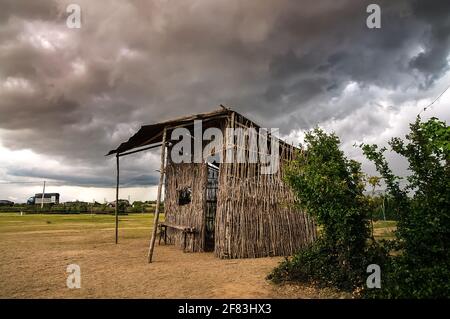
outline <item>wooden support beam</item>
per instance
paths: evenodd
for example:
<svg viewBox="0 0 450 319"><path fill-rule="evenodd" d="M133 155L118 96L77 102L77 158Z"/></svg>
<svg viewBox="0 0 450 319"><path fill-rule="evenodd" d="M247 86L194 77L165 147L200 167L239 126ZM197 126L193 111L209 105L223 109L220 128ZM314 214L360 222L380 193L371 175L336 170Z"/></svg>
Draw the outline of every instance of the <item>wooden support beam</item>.
<svg viewBox="0 0 450 319"><path fill-rule="evenodd" d="M162 143L161 147L160 172L160 177L157 194L157 199L155 212L153 230L149 248L148 257L148 262L151 263L152 259L157 232L158 225L159 219L159 210L161 202L161 196L164 179L165 172L166 150L166 127L163 132Z"/></svg>
<svg viewBox="0 0 450 319"><path fill-rule="evenodd" d="M117 154L116 157L116 173L117 177L116 182L116 193L115 212L115 242L117 245L118 241L118 216L119 196L119 154Z"/></svg>
<svg viewBox="0 0 450 319"><path fill-rule="evenodd" d="M41 200L41 210L42 210L44 206L45 190L46 185L46 181L44 181L43 186L43 190Z"/></svg>
<svg viewBox="0 0 450 319"><path fill-rule="evenodd" d="M140 149L123 153L122 153L117 156L121 157L133 154L144 151L148 150L161 146L161 144L159 143L157 143L150 146Z"/></svg>

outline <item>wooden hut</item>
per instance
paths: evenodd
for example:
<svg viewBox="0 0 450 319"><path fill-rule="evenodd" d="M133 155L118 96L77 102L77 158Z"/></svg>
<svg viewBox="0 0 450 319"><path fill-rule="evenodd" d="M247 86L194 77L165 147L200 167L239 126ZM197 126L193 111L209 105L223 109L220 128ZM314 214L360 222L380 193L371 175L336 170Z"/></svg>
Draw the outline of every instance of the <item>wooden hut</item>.
<svg viewBox="0 0 450 319"><path fill-rule="evenodd" d="M159 224L159 241L174 245L187 252L213 251L218 258L239 258L290 255L316 239L316 227L310 217L295 206L296 199L292 191L282 180L286 163L294 157L298 149L278 139L279 168L273 174L262 174L263 163L259 160L255 161L238 162L236 158L224 160L228 151L233 150L248 159L253 152L261 154L260 144L257 148L250 145L249 137L244 135L231 135L226 133L226 128L261 129L258 125L244 116L228 108L222 107L217 111L193 115L155 124L142 126L138 132L116 149L108 153L117 155L117 169L119 157L161 146L161 159L160 182L157 201L161 202L161 192L164 187L164 203L165 221ZM195 124L197 120L202 120L201 135L209 128L217 128L224 133L220 145L211 152L215 157L203 157L201 162L189 161L178 163L170 157L176 142L171 137L176 128L185 127L190 133L192 146L199 145L205 147L206 142L198 139ZM154 243L158 240L155 226L148 255L151 263ZM268 134L268 149L273 148L269 142L277 137ZM159 210L155 215L155 224L158 224ZM217 155L222 156L222 160L217 162Z"/></svg>

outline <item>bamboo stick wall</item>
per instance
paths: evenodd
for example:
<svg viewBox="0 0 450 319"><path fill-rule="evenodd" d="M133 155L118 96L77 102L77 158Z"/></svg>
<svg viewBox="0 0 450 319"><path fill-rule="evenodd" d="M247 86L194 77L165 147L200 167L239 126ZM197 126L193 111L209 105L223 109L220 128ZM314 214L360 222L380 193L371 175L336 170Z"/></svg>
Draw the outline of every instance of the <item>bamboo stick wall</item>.
<svg viewBox="0 0 450 319"><path fill-rule="evenodd" d="M181 230L170 228L167 229L168 239L168 244L173 244L180 248L190 252L200 252L204 250L205 212L207 173L207 164L188 163L176 164L169 162L166 168L165 201L165 221L174 225L192 227L196 228L196 234L187 234L187 241L184 248L184 236ZM184 205L178 205L178 191L185 187L190 187L192 191L191 203Z"/></svg>
<svg viewBox="0 0 450 319"><path fill-rule="evenodd" d="M219 168L219 174L215 228L215 256L222 258L239 258L290 255L316 239L316 228L311 218L297 208L295 195L283 181L284 167L295 155L294 147L285 143L280 143L280 168L276 174L268 175L261 174L261 163L222 163ZM166 170L165 199L166 221L175 225L194 227L198 230L195 236L187 235L186 251L196 252L204 251L207 174L207 164L173 164L169 158ZM218 125L223 129L227 127L254 127L254 123L235 113L230 118L222 118ZM184 248L184 237L181 231L168 228L168 243ZM192 203L185 205L178 205L178 190L184 187L192 187ZM224 140L222 157L228 149L233 148L235 152L241 147L236 138L232 140ZM252 150L248 148L248 140L244 145L244 151L247 157Z"/></svg>
<svg viewBox="0 0 450 319"><path fill-rule="evenodd" d="M239 258L290 255L316 239L316 228L310 217L295 206L296 199L292 191L283 181L284 168L288 160L292 159L295 153L293 147L284 143L280 143L280 168L277 174L266 175L260 174L261 164L249 164L227 163L220 165L218 202L217 207L215 235L215 256L222 258ZM229 121L228 126L235 127L253 127L251 122L237 116ZM225 148L233 147L236 151L237 146L234 140L225 142ZM248 157L250 151L247 147L245 151Z"/></svg>

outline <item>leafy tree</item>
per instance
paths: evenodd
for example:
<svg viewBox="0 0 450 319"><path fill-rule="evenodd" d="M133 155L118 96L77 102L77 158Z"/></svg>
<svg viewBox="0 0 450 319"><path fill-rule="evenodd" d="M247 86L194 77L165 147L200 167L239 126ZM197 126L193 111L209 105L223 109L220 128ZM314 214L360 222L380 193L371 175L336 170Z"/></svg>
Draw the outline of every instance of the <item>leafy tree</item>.
<svg viewBox="0 0 450 319"><path fill-rule="evenodd" d="M382 177L376 176L369 176L367 179L368 184L372 187L372 196L376 195L375 194L375 191L376 187L382 185L380 184L381 178Z"/></svg>
<svg viewBox="0 0 450 319"><path fill-rule="evenodd" d="M400 178L393 174L384 156L385 148L379 148L375 145L363 145L362 148L366 156L373 161L378 171L382 175L390 195L395 199L395 209L398 220L396 235L396 239L392 244L392 248L398 251L397 255L393 256L385 271L385 286L382 290L382 296L399 298L412 297L422 298L439 297L449 298L450 294L450 255L449 251L450 235L450 216L449 212L450 202L450 172L449 168L450 150L450 128L443 122L435 118L422 122L419 116L410 126L410 133L406 135L406 140L394 137L389 143L393 151L403 156L408 160L410 174L407 178L407 187L400 188Z"/></svg>
<svg viewBox="0 0 450 319"><path fill-rule="evenodd" d="M360 163L347 159L339 148L339 138L334 134L328 134L317 128L305 135L306 151L300 153L287 169L286 180L298 197L300 207L313 217L321 230L318 240L309 247L283 262L268 277L277 282L284 280L297 280L305 282L312 282L322 285L332 285L345 290L363 289L367 275L366 270L368 265L372 263L380 264L386 256L370 235L369 218L370 206L364 193L365 185Z"/></svg>

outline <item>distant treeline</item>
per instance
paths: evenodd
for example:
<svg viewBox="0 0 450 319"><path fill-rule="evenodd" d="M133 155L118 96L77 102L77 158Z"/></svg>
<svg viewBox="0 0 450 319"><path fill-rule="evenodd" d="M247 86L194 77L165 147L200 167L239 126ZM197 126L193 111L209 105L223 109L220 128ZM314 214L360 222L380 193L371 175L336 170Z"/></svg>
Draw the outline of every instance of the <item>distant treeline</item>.
<svg viewBox="0 0 450 319"><path fill-rule="evenodd" d="M369 197L372 204L370 208L370 212L369 216L373 220L398 220L397 215L395 209L395 202L392 196L386 195L372 195L374 196L366 195Z"/></svg>
<svg viewBox="0 0 450 319"><path fill-rule="evenodd" d="M19 213L21 212L30 214L37 213L73 214L115 214L115 207L108 203L106 204L81 202L71 202L56 204L45 204L41 209L41 205L14 204L13 206L0 206L0 213L15 212ZM132 206L119 200L119 211L121 214L128 213L154 213L157 204L153 201L145 201L147 202L135 201ZM164 207L163 202L160 207L162 211Z"/></svg>

